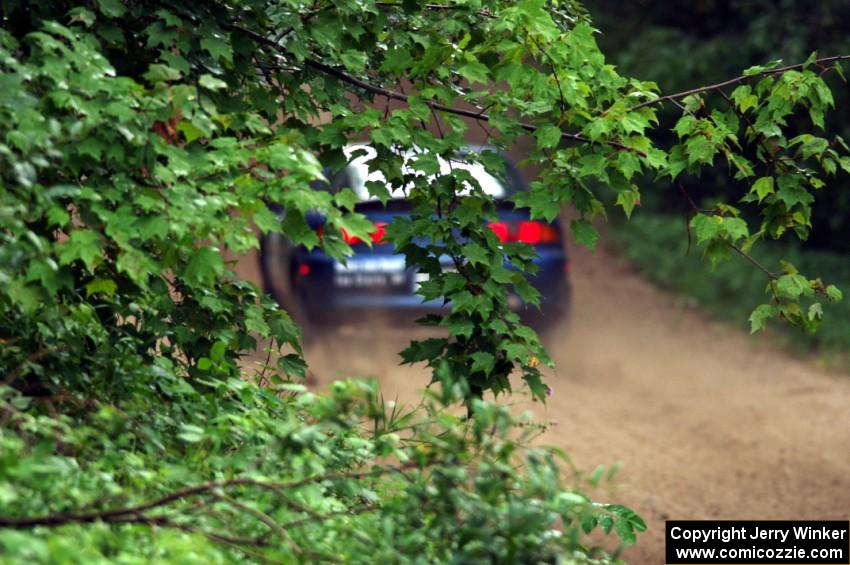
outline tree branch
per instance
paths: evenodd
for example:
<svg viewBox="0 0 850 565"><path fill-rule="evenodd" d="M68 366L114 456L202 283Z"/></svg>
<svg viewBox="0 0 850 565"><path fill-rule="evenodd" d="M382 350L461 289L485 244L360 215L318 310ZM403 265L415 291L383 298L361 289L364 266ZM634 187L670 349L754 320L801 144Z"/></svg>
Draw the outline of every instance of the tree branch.
<svg viewBox="0 0 850 565"><path fill-rule="evenodd" d="M75 513L64 513L34 517L22 517L0 516L0 528L4 527L21 529L38 526L57 526L69 523L89 523L99 521L114 523L136 519L143 521L143 513L176 501L232 486L253 486L270 490L279 491L295 489L315 482L374 477L396 472L419 466L416 462L410 462L398 467L384 467L370 471L347 473L338 473L306 478L282 483L261 481L248 478L238 478L222 481L208 482L176 490L159 498L134 506L107 510Z"/></svg>
<svg viewBox="0 0 850 565"><path fill-rule="evenodd" d="M410 96L365 81L329 65L310 59L305 59L304 66L337 79L345 83L373 94L407 103ZM423 103L432 109L480 121L489 122L490 118L484 109L476 108L469 110L453 107L423 99ZM268 38L256 32L233 24L231 28L246 34L257 42L273 48L279 52L287 53L283 46ZM647 155L642 151L618 142L610 140L604 140L599 142L619 150L629 151L645 157ZM565 140L591 144L592 140L583 135L569 132L562 132L561 137ZM518 127L533 134L539 126L522 122L517 122Z"/></svg>
<svg viewBox="0 0 850 565"><path fill-rule="evenodd" d="M631 107L628 111L633 111L648 106L667 101L673 101L691 95L716 90L746 81L756 77L780 73L803 68L807 63L799 63L797 64L765 70L753 75L743 75L718 83L691 89L646 101ZM813 61L808 64L817 65L844 60L850 60L850 54L845 55L839 55L821 58Z"/></svg>

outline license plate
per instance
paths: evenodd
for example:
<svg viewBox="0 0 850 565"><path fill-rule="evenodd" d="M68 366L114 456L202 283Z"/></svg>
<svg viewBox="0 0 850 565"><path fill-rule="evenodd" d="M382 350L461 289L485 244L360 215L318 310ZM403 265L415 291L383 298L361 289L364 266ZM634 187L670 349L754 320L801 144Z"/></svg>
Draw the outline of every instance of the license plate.
<svg viewBox="0 0 850 565"><path fill-rule="evenodd" d="M402 286L406 283L407 277L405 270L405 261L403 256L388 256L386 257L374 257L352 258L348 260L346 264L335 262L334 282L337 287L344 288L380 288Z"/></svg>

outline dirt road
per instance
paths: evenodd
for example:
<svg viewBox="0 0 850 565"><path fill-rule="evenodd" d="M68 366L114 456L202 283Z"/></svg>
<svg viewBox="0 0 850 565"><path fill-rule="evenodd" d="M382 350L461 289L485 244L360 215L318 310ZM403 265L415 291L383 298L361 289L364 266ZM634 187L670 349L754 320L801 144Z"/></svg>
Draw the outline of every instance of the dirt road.
<svg viewBox="0 0 850 565"><path fill-rule="evenodd" d="M592 469L599 464L623 463L612 487L593 493L597 498L628 504L646 519L650 530L623 557L633 564L663 563L664 519L848 519L850 508L850 376L834 375L780 352L765 340L754 340L741 329L707 320L699 311L683 310L675 299L660 292L637 276L626 263L601 250L594 255L576 250L573 263L574 307L570 322L556 334L551 351L559 367L548 381L555 390L546 407L533 405L540 418L559 422L543 441L565 448L579 468ZM406 328L379 330L380 335L345 328L308 350L308 359L322 383L339 376L378 376L387 396L412 401L428 380L422 369L399 367L396 354L413 334Z"/></svg>

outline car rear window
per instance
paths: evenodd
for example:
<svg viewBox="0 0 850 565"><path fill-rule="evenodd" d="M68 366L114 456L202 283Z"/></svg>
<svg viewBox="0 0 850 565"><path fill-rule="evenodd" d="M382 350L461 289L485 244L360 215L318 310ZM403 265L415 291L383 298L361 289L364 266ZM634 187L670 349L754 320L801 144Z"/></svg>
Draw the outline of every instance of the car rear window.
<svg viewBox="0 0 850 565"><path fill-rule="evenodd" d="M368 163L377 156L375 149L367 145L353 145L345 148L345 152L348 157L357 154L351 162L331 180L331 190L336 191L346 187L351 188L362 202L378 200L368 192L367 182L373 182L387 183L386 179L381 171L370 171ZM448 174L453 170L461 169L469 172L485 193L497 199L503 199L524 188L521 178L511 163L505 159L505 179L501 180L487 171L481 163L464 161L460 158L449 161L439 156L440 175ZM406 195L403 186L390 191L391 199L403 199ZM411 168L405 171L415 175Z"/></svg>

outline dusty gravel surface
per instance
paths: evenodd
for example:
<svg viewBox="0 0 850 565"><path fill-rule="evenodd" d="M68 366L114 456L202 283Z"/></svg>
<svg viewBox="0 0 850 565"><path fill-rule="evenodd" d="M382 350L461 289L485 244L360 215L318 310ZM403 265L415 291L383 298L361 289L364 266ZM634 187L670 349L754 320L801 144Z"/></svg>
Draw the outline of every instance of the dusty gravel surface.
<svg viewBox="0 0 850 565"><path fill-rule="evenodd" d="M606 252L575 251L573 265L574 305L571 318L552 338L551 352L559 367L548 381L555 390L546 407L529 403L541 418L558 422L541 441L564 448L579 468L590 470L600 464L623 464L612 484L593 493L597 498L628 504L647 520L649 529L623 557L633 564L663 563L664 519L848 519L850 510L850 376L828 373L810 361L798 360L776 349L767 339L754 340L741 329L714 322L645 282L623 261ZM397 353L417 330L407 327L381 327L377 322L360 328L342 327L311 347L307 353L320 387L337 376L377 376L387 396L411 403L428 381L423 369L398 366Z"/></svg>

